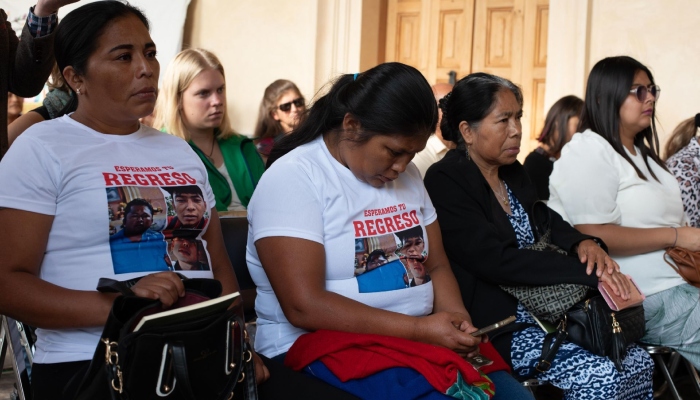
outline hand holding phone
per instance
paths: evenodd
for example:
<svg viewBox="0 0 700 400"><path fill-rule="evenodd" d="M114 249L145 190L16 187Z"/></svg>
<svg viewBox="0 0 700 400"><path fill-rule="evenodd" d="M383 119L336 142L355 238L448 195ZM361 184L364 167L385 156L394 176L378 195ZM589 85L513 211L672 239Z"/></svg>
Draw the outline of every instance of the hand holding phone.
<svg viewBox="0 0 700 400"><path fill-rule="evenodd" d="M516 317L511 315L510 317L498 322L480 329L470 334L474 337L478 337L481 336L506 325L515 321Z"/></svg>

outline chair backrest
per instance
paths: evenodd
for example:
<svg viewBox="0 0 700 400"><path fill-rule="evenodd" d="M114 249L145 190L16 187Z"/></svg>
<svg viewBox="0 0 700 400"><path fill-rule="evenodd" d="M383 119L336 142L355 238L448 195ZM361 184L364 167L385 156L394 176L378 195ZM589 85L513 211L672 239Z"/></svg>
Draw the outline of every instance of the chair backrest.
<svg viewBox="0 0 700 400"><path fill-rule="evenodd" d="M32 396L30 381L31 365L33 361L33 339L30 332L31 328L24 324L11 318L5 316L1 316L1 324L0 335L2 335L2 340L0 340L2 348L2 355L0 358L0 364L4 361L4 357L9 354L13 370L15 376L16 398L23 400L30 400Z"/></svg>
<svg viewBox="0 0 700 400"><path fill-rule="evenodd" d="M240 289L244 299L244 311L247 319L251 318L254 314L254 295L256 287L251 277L247 267L246 258L246 247L248 232L248 222L246 217L221 217L220 221L226 249L236 275Z"/></svg>

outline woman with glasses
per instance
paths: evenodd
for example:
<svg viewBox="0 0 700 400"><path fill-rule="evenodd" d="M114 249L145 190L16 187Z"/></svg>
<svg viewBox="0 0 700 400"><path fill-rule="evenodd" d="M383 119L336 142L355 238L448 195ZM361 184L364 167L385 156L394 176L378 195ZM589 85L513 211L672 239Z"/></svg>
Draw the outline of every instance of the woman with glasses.
<svg viewBox="0 0 700 400"><path fill-rule="evenodd" d="M169 65L166 71L156 105L156 119L153 127L166 131L187 141L204 163L216 200L216 211L245 211L257 183L264 170L264 165L251 140L234 132L230 125L226 104L226 90L224 70L218 58L212 53L203 49L188 49L179 53Z"/></svg>
<svg viewBox="0 0 700 400"><path fill-rule="evenodd" d="M266 161L274 145L278 140L291 132L301 121L304 118L306 109L305 104L305 100L298 88L293 82L284 79L280 79L275 81L266 88L260 106L258 119L254 134L256 145L261 156Z"/></svg>
<svg viewBox="0 0 700 400"><path fill-rule="evenodd" d="M654 120L655 108L660 92L649 69L638 61L624 55L601 60L593 68L589 76L581 125L583 133L577 134L563 150L550 178L550 207L562 215L581 232L603 239L608 246L610 254L624 273L632 276L646 297L644 302L646 329L642 342L667 346L675 349L696 366L700 368L700 289L686 283L680 275L664 261L664 250L674 245L696 251L700 250L700 229L684 226L685 218L679 186L658 155L659 144Z"/></svg>

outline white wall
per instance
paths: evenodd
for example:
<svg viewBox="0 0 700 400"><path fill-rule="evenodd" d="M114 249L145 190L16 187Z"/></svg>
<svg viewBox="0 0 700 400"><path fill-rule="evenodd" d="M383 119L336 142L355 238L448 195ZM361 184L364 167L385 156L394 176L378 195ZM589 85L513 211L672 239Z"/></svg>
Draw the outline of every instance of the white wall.
<svg viewBox="0 0 700 400"><path fill-rule="evenodd" d="M629 55L649 67L662 91L657 107L657 125L662 146L668 136L678 123L700 112L700 82L697 71L700 63L700 25L698 18L700 2L693 0L550 0L550 15L547 78L546 106L548 107L563 95L574 94L583 97L586 76L595 63L606 56ZM580 69L585 64L585 71Z"/></svg>
<svg viewBox="0 0 700 400"><path fill-rule="evenodd" d="M296 83L305 97L310 100L325 83L340 73L357 72L359 66L362 4L360 0L297 0L291 1L269 0L193 0L188 15L184 46L203 47L214 52L221 60L226 72L228 109L235 131L251 135L257 120L259 106L265 88L276 79L287 79Z"/></svg>

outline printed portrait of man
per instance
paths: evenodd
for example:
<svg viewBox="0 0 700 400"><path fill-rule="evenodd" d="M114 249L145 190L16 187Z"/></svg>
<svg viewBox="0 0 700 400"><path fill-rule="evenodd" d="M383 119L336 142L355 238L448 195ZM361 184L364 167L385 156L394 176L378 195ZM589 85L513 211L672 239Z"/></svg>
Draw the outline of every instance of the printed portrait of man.
<svg viewBox="0 0 700 400"><path fill-rule="evenodd" d="M207 257L201 241L197 240L195 235L182 234L188 232L185 230L177 231L171 241L169 247L174 261L173 270L210 270L209 265L206 261Z"/></svg>
<svg viewBox="0 0 700 400"><path fill-rule="evenodd" d="M167 271L170 267L167 262L167 246L162 233L150 229L153 222L153 207L147 200L138 198L127 203L124 212L122 229L110 236L110 247L114 271L117 274L136 272Z"/></svg>
<svg viewBox="0 0 700 400"><path fill-rule="evenodd" d="M196 185L190 185L188 186L167 187L163 188L171 194L176 215L169 222L165 229L167 230L190 229L202 229L206 226L207 220L204 216L207 210L207 205L200 188Z"/></svg>

